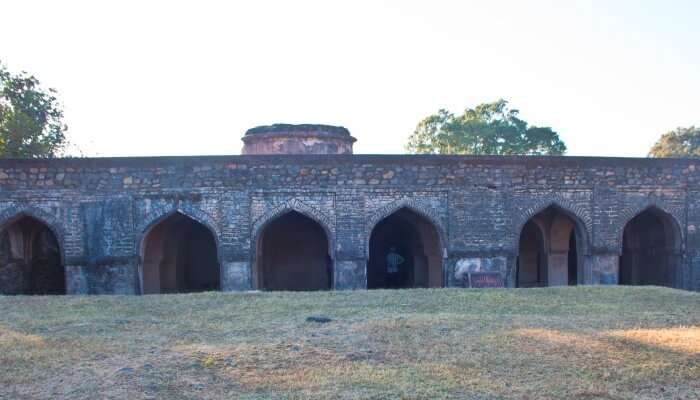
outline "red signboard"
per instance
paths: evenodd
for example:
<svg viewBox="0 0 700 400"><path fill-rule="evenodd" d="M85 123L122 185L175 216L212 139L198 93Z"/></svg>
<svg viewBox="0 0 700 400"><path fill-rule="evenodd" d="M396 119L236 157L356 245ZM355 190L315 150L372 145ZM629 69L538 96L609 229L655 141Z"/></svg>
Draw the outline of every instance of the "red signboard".
<svg viewBox="0 0 700 400"><path fill-rule="evenodd" d="M504 282L501 274L497 272L471 272L470 275L470 288L504 288Z"/></svg>

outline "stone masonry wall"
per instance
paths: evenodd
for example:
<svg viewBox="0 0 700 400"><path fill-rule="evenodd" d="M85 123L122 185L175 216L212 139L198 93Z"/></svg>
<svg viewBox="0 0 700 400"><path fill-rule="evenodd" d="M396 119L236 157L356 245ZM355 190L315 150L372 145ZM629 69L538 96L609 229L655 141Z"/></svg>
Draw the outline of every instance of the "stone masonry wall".
<svg viewBox="0 0 700 400"><path fill-rule="evenodd" d="M182 212L207 226L215 234L221 266L223 291L251 289L251 263L255 257L255 240L261 229L274 218L293 209L318 221L328 235L336 289L366 288L366 266L369 236L375 223L405 206L433 222L442 242L446 285L461 286L463 267L501 272L508 286L514 286L514 270L520 229L531 216L553 204L573 215L585 228L586 283L616 283L616 262L621 250L622 231L627 221L652 205L672 215L682 233L682 288L700 290L700 161L685 160L564 157L502 157L343 155L272 156L229 156L24 160L0 160L0 227L20 214L30 215L46 223L57 236L66 270L68 293L139 293L139 245L146 229L174 212Z"/></svg>

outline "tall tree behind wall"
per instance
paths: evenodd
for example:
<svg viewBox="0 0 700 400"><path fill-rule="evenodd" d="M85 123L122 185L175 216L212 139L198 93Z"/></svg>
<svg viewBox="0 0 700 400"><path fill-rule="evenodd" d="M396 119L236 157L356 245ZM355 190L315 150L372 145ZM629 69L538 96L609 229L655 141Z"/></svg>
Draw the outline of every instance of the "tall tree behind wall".
<svg viewBox="0 0 700 400"><path fill-rule="evenodd" d="M47 158L59 156L67 144L65 133L67 128L63 121L63 111L56 97L55 89L43 89L35 77L24 72L13 74L7 70L5 66L0 63L0 158Z"/></svg>
<svg viewBox="0 0 700 400"><path fill-rule="evenodd" d="M518 117L519 111L515 109L510 109L506 100L501 99L495 102L481 104L472 109L468 108L460 116L443 109L419 122L406 147L408 152L418 154L461 154L484 155L563 155L566 151L566 146L555 131L548 127L528 126L527 122Z"/></svg>
<svg viewBox="0 0 700 400"><path fill-rule="evenodd" d="M657 158L662 157L679 157L700 158L700 128L692 126L687 128L680 127L661 136L660 138L650 150L648 156Z"/></svg>

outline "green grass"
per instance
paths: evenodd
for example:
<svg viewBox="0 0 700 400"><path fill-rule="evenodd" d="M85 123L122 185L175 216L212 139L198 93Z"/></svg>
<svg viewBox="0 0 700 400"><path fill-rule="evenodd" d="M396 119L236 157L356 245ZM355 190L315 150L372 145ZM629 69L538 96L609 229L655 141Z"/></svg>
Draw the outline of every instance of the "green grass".
<svg viewBox="0 0 700 400"><path fill-rule="evenodd" d="M700 294L663 288L597 287L489 290L456 289L294 293L211 293L187 295L59 297L0 297L0 399L114 398L143 399L237 398L246 399L292 398L305 399L461 398L470 399L660 399L700 399ZM308 316L321 314L333 318L331 323L305 322Z"/></svg>

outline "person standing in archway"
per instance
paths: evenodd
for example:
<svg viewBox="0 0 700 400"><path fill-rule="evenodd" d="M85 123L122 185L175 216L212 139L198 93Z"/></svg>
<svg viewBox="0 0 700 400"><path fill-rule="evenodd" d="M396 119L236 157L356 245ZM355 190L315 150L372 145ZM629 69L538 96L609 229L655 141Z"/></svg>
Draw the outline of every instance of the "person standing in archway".
<svg viewBox="0 0 700 400"><path fill-rule="evenodd" d="M399 266L405 262L405 258L400 255L397 251L395 246L391 246L386 257L387 275L387 286L390 288L396 288L401 287L402 275Z"/></svg>

